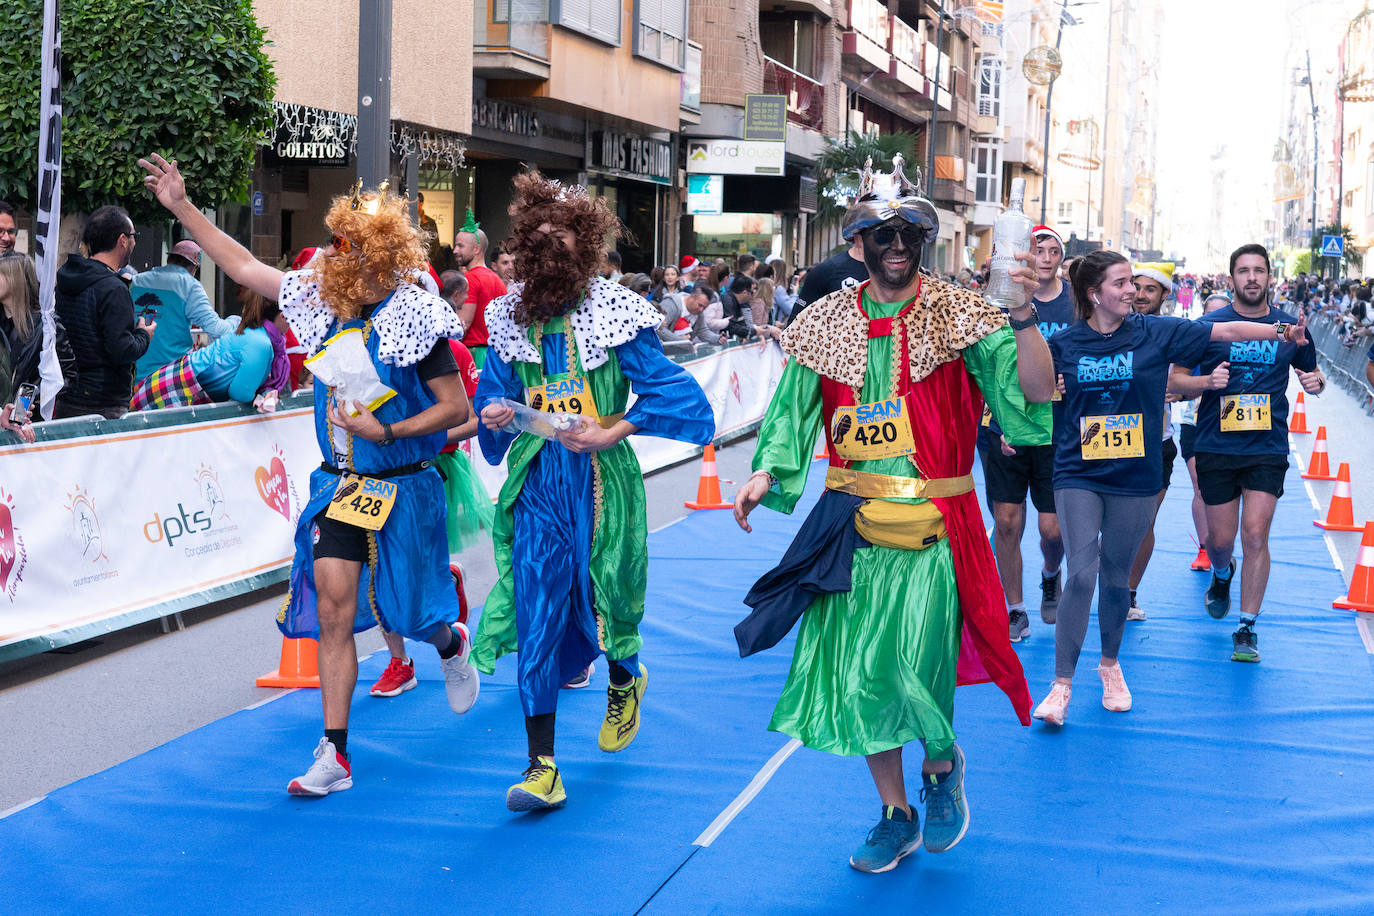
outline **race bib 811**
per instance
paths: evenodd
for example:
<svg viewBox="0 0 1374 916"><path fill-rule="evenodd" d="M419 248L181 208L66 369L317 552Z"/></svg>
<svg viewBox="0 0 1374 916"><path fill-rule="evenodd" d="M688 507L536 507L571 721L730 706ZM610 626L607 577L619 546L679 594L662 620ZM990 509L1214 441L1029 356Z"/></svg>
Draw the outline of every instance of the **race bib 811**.
<svg viewBox="0 0 1374 916"><path fill-rule="evenodd" d="M1269 431L1272 425L1270 399L1270 394L1222 395L1220 407L1220 428L1222 432L1261 431Z"/></svg>
<svg viewBox="0 0 1374 916"><path fill-rule="evenodd" d="M832 419L831 438L837 455L843 460L874 460L914 454L914 439L905 400L899 397L881 401L851 406L837 407Z"/></svg>
<svg viewBox="0 0 1374 916"><path fill-rule="evenodd" d="M1143 457L1145 444L1142 423L1142 414L1132 414L1080 417L1080 440L1083 461Z"/></svg>

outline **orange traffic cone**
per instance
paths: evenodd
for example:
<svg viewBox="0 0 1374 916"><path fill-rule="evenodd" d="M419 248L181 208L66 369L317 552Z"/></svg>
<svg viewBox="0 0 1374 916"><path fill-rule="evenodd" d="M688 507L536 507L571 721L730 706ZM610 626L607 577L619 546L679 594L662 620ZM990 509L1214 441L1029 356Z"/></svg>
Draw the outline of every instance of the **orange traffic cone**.
<svg viewBox="0 0 1374 916"><path fill-rule="evenodd" d="M320 688L320 681L318 670L318 642L314 639L305 638L297 639L283 637L279 668L256 679L256 687L306 688Z"/></svg>
<svg viewBox="0 0 1374 916"><path fill-rule="evenodd" d="M685 507L692 509L725 509L732 508L733 504L722 500L713 444L707 444L704 449L702 469L699 481L697 499L693 502L684 502Z"/></svg>
<svg viewBox="0 0 1374 916"><path fill-rule="evenodd" d="M822 439L818 447L816 452L813 456L813 460L828 460L829 456L827 440Z"/></svg>
<svg viewBox="0 0 1374 916"><path fill-rule="evenodd" d="M1330 472L1325 426L1319 426L1317 431L1316 438L1307 471L1300 476L1304 479L1333 481L1336 479Z"/></svg>
<svg viewBox="0 0 1374 916"><path fill-rule="evenodd" d="M1333 602L1333 607L1353 610L1374 614L1374 520L1365 524L1360 548L1357 556L1356 567L1352 575L1348 593Z"/></svg>
<svg viewBox="0 0 1374 916"><path fill-rule="evenodd" d="M1339 468L1326 520L1314 520L1313 524L1326 530L1347 531L1361 531L1363 526L1354 524L1349 465L1342 461Z"/></svg>
<svg viewBox="0 0 1374 916"><path fill-rule="evenodd" d="M1311 430L1307 427L1306 420L1305 398L1303 392L1299 391L1297 396L1289 426L1289 433L1306 434L1310 434Z"/></svg>

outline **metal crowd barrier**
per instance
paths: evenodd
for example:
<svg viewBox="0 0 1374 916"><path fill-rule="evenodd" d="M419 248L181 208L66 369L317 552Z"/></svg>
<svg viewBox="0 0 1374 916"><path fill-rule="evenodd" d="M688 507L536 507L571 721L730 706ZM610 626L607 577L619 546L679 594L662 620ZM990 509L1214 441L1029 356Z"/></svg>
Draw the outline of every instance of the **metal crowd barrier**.
<svg viewBox="0 0 1374 916"><path fill-rule="evenodd" d="M1332 320L1323 316L1313 319L1308 326L1308 332L1317 347L1319 360L1327 376L1360 401L1361 406L1367 416L1374 416L1374 390L1370 387L1365 371L1370 347L1374 345L1374 338L1362 338L1354 346L1346 347L1341 339L1340 332Z"/></svg>

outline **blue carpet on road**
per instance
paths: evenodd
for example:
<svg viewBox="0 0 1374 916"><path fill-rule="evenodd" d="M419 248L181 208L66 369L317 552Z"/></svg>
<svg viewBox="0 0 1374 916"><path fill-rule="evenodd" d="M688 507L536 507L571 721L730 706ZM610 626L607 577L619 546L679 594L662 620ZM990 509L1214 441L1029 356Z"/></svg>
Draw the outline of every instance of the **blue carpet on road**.
<svg viewBox="0 0 1374 916"><path fill-rule="evenodd" d="M753 536L738 531L727 511L702 512L651 536L650 589L642 658L651 673L643 727L633 747L616 756L597 751L596 734L604 708L604 663L589 690L563 692L558 725L558 757L570 799L566 809L542 815L511 815L503 794L525 765L525 740L510 658L484 683L477 707L461 719L448 711L434 653L416 645L421 686L393 700L365 696L385 659L364 661L350 735L356 788L321 800L289 798L284 785L305 769L319 734L318 693L304 690L211 724L119 766L75 783L0 822L0 883L11 912L419 912L631 914L890 911L956 913L1373 912L1374 714L1371 668L1349 616L1328 606L1345 585L1332 567L1295 468L1274 524L1274 563L1257 666L1228 662L1234 619L1214 622L1200 610L1205 575L1192 572L1188 480L1181 465L1158 524L1159 545L1139 598L1150 621L1130 624L1121 656L1136 707L1124 716L1100 708L1095 622L1083 655L1068 723L1062 730L1019 727L1005 698L992 686L962 688L956 702L956 727L968 759L972 829L960 847L944 855L919 853L885 876L856 874L845 862L880 810L863 761L799 750L709 847L692 843L787 740L765 728L790 660L791 643L740 661L732 633L746 589L781 553L819 492L818 473L796 517L757 511ZM1034 697L1042 697L1052 677L1053 635L1032 610L1032 637L1019 648ZM1037 570L1033 517L1026 540L1028 585ZM907 770L915 780L920 753L911 752Z"/></svg>

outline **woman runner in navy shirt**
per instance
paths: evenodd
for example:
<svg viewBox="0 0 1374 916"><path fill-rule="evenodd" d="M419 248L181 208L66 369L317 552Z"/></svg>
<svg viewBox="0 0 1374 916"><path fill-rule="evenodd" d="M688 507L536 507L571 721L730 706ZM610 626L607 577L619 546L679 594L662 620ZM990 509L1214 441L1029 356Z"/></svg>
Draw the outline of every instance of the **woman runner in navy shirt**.
<svg viewBox="0 0 1374 916"><path fill-rule="evenodd" d="M1102 649L1099 671L1103 684L1103 706L1110 711L1127 712L1132 699L1117 660L1129 604L1128 577L1133 559L1150 524L1162 471L1161 431L1170 363L1196 365L1209 342L1283 338L1297 343L1305 339L1305 324L1273 326L1246 322L1197 323L1174 317L1135 314L1132 264L1118 252L1098 251L1076 261L1070 271L1077 321L1048 341L1065 397L1054 404L1054 483L1056 507L1067 557L1068 573L1056 621L1056 678L1048 697L1035 709L1034 717L1062 726L1071 693L1072 679L1087 630L1093 591L1097 587Z"/></svg>

